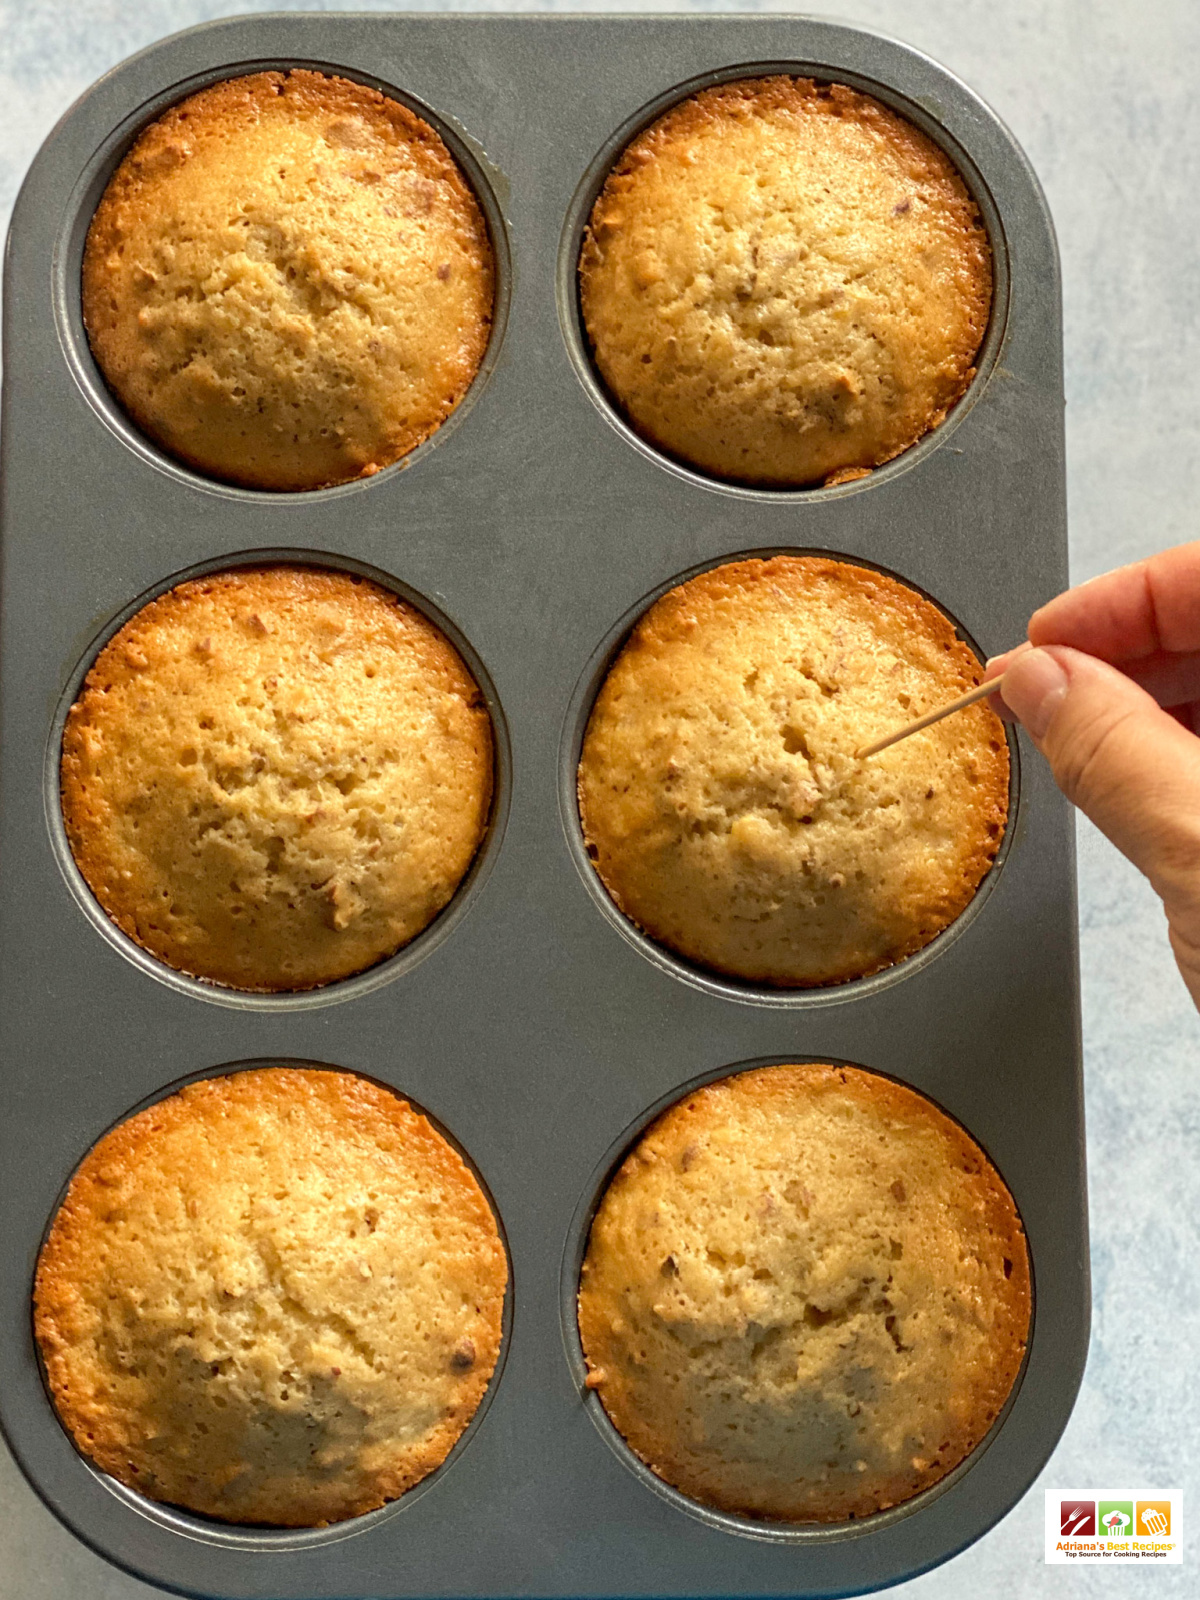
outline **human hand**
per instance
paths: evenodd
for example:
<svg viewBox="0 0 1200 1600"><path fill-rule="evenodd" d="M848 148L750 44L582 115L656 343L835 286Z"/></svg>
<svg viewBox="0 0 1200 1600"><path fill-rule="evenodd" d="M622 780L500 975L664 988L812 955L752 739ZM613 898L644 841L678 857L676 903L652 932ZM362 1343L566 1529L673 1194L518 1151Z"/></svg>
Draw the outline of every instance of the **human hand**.
<svg viewBox="0 0 1200 1600"><path fill-rule="evenodd" d="M1064 792L1147 877L1165 906L1173 952L1194 1002L1200 1007L1200 708L1200 546L1200 542L1174 548L1066 591L1035 613L1028 626L1028 644L988 662L988 676L1006 673L1002 703L1027 729Z"/></svg>

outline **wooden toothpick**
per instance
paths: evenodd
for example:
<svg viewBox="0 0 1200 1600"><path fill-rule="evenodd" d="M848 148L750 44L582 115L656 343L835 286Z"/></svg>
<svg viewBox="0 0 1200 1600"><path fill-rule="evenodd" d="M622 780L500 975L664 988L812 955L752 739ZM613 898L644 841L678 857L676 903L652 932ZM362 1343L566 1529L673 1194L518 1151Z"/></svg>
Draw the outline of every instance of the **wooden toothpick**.
<svg viewBox="0 0 1200 1600"><path fill-rule="evenodd" d="M872 743L859 749L856 753L856 759L864 759L879 753L890 746L952 714L1002 690L1004 674L975 687L953 701L920 717Z"/></svg>

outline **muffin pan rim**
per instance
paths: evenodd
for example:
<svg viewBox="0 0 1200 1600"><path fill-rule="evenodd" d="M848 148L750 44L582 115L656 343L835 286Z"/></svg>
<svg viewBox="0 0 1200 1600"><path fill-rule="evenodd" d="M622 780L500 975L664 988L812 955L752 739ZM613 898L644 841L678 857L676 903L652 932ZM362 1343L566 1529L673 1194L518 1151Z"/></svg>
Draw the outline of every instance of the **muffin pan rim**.
<svg viewBox="0 0 1200 1600"><path fill-rule="evenodd" d="M572 1214L565 1236L560 1271L560 1316L564 1353L589 1418L614 1454L639 1481L677 1510L721 1531L771 1543L801 1546L854 1539L893 1525L922 1510L961 1480L997 1437L1016 1401L1024 1381L1035 1336L1038 1301L1035 1264L1019 1203L999 1164L971 1129L930 1094L885 1071L858 1062L799 1052L759 1057L709 1069L661 1097L631 1121L596 1164ZM1006 1187L1016 1209L1026 1247L1030 1276L1030 1316L1022 1359L1006 1399L985 1434L961 1462L925 1490L872 1515L833 1523L798 1523L725 1511L693 1498L659 1475L636 1453L609 1416L597 1391L587 1388L588 1369L578 1322L578 1301L584 1260L594 1219L616 1173L648 1128L664 1113L698 1090L761 1068L791 1064L844 1066L895 1083L921 1097L961 1129L983 1154Z"/></svg>
<svg viewBox="0 0 1200 1600"><path fill-rule="evenodd" d="M1020 748L1013 727L1003 725L1009 752L1008 810L998 851L963 911L918 950L871 974L810 987L773 986L709 969L656 940L615 904L586 850L578 799L578 773L586 731L596 700L613 665L640 619L665 594L706 572L741 561L784 555L819 557L876 571L914 590L936 608L981 663L987 660L970 633L951 611L923 587L884 565L823 548L792 545L751 548L702 562L661 583L626 610L591 653L578 678L563 721L559 753L559 813L568 852L594 904L633 948L655 967L706 993L743 1004L798 1011L869 997L921 971L966 933L995 889L1016 841L1021 801Z"/></svg>
<svg viewBox="0 0 1200 1600"><path fill-rule="evenodd" d="M454 933L490 877L501 850L511 808L514 762L508 723L492 675L465 634L434 602L398 577L346 555L292 547L244 551L194 564L151 586L111 616L96 631L64 681L48 731L43 776L43 791L46 831L62 878L85 919L124 959L156 981L192 997L234 1010L263 1012L310 1011L358 998L404 977ZM492 792L485 828L467 867L445 906L408 943L360 971L315 987L270 992L240 989L176 969L134 940L111 919L86 880L71 850L62 810L61 781L62 741L68 717L100 652L144 607L185 582L240 568L284 565L307 566L365 578L403 599L441 631L460 656L484 697L492 732Z"/></svg>
<svg viewBox="0 0 1200 1600"><path fill-rule="evenodd" d="M960 142L919 103L868 75L798 59L754 62L697 75L659 94L625 119L587 165L564 213L555 277L555 290L562 338L575 375L593 405L613 430L647 459L695 487L745 500L795 504L859 494L918 465L950 438L986 390L1001 359L1009 326L1011 278L1008 240L1000 209L984 176ZM868 470L864 476L840 484L774 487L722 478L653 443L638 431L598 370L583 316L579 280L579 265L584 235L605 181L628 145L669 110L708 87L768 76L810 77L819 84L843 84L880 101L931 139L950 160L979 211L991 250L992 296L988 322L974 360L975 371L965 390L943 419L896 456ZM958 89L975 99L970 88L958 81Z"/></svg>
<svg viewBox="0 0 1200 1600"><path fill-rule="evenodd" d="M415 1098L367 1072L314 1060L270 1056L223 1063L186 1074L144 1097L98 1132L70 1170L46 1219L29 1288L29 1333L47 1407L68 1444L96 1482L139 1515L184 1538L228 1549L260 1552L306 1550L331 1544L366 1532L405 1509L443 1478L472 1440L500 1385L511 1342L514 1299L513 1260L503 1216L484 1175L465 1146L442 1121ZM499 1344L495 1366L473 1414L440 1464L400 1495L373 1510L319 1527L296 1528L220 1521L171 1502L156 1501L103 1471L79 1446L57 1411L34 1329L34 1289L40 1257L76 1174L97 1144L124 1123L194 1083L274 1067L335 1072L364 1079L407 1103L460 1157L476 1181L492 1215L504 1255L506 1275Z"/></svg>
<svg viewBox="0 0 1200 1600"><path fill-rule="evenodd" d="M363 491L417 465L467 418L492 378L506 337L513 287L513 263L508 224L495 181L497 170L491 166L480 143L413 93L370 73L311 57L279 55L203 69L148 98L126 116L98 146L82 170L63 215L55 244L52 264L54 313L59 346L79 392L117 439L145 463L187 488L251 503L325 502ZM84 326L81 288L83 253L92 219L111 178L141 133L172 107L199 92L223 82L270 71L288 72L299 69L346 78L396 101L426 122L444 143L480 208L491 244L493 267L493 307L488 341L477 370L454 408L419 445L377 472L337 484L296 491L251 488L214 477L176 457L136 424L105 380Z"/></svg>

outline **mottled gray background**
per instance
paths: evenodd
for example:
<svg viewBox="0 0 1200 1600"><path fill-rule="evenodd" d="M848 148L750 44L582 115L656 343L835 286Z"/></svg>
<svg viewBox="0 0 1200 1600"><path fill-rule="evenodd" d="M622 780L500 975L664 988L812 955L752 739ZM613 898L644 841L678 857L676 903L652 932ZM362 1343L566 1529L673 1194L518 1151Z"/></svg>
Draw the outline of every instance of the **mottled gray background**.
<svg viewBox="0 0 1200 1600"><path fill-rule="evenodd" d="M840 0L838 17L891 34L932 54L981 93L1016 132L1041 176L1056 221L1064 265L1072 566L1076 580L1198 534L1196 504L1200 480L1200 381L1193 370L1200 338L1200 9L1195 0ZM1179 1485L1200 1518L1200 1299L1200 1025L1174 968L1158 903L1130 867L1086 824L1080 826L1081 927L1095 1312L1089 1366L1074 1417L1042 1480L1047 1487ZM166 34L208 19L264 7L174 0L0 0L0 203L4 217L40 141L77 95L110 66ZM1043 1565L1041 1484L987 1538L942 1568L894 1591L914 1600L1009 1597L1193 1596L1200 1593L1200 1546L1192 1539L1182 1568L1076 1569ZM36 1500L0 1444L0 1600L146 1600L161 1593L124 1577L75 1542ZM411 4L407 10L797 11L798 6L722 3L565 6L474 1L466 5ZM299 0L291 10L394 9Z"/></svg>

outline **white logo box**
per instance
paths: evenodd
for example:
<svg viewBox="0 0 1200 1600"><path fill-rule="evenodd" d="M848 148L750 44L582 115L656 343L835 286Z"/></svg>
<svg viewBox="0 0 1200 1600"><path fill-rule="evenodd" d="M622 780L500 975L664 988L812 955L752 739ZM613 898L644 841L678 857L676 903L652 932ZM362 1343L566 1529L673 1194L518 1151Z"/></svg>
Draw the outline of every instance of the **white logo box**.
<svg viewBox="0 0 1200 1600"><path fill-rule="evenodd" d="M1109 1566L1133 1562L1140 1566L1182 1564L1185 1526L1183 1496L1178 1488L1123 1487L1113 1488L1046 1488L1045 1493L1045 1560L1047 1564L1097 1563ZM1132 1525L1123 1537L1113 1536L1103 1529L1099 1520L1101 1502L1129 1503L1134 1511ZM1155 1532L1139 1531L1138 1502L1169 1502L1169 1527ZM1096 1533L1082 1536L1072 1529L1090 1526L1083 1516L1068 1517L1065 1532L1063 1510L1066 1505L1075 1513L1091 1506L1097 1515L1091 1521ZM1162 1523L1162 1517L1150 1517L1151 1524Z"/></svg>

